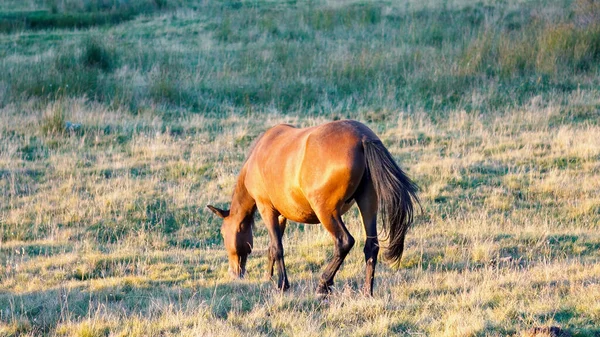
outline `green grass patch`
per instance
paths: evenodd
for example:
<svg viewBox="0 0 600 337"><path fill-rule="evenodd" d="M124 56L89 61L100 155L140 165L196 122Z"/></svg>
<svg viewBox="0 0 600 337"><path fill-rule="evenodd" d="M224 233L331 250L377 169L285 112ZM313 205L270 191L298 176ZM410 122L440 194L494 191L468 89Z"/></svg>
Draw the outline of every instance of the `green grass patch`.
<svg viewBox="0 0 600 337"><path fill-rule="evenodd" d="M192 18L176 13L170 16L154 17L149 13L146 21L131 23L129 28L106 28L101 34L84 31L79 42L65 41L52 45L53 52L41 58L3 64L0 70L12 75L4 79L8 93L4 100L37 97L54 99L58 96L78 97L83 95L116 108L125 107L135 113L161 105L166 114L186 110L202 113L252 112L272 109L288 113L300 111L313 114L330 113L343 114L358 110L403 109L411 107L443 112L455 108L489 111L525 104L537 95L567 95L580 87L597 85L594 74L598 71L599 30L596 24L579 24L585 15L557 4L564 14L535 17L536 4L520 4L508 14L500 4L490 5L477 4L459 8L434 7L416 10L372 2L334 6L263 2L233 3L212 2L187 8ZM46 34L28 36L17 43L17 55L25 55L38 43L48 43ZM88 9L90 13L109 13L130 10L126 5ZM72 6L64 11L89 13ZM146 4L144 8L164 8L155 4Z"/></svg>
<svg viewBox="0 0 600 337"><path fill-rule="evenodd" d="M49 29L83 29L97 26L118 24L132 19L142 14L150 14L168 7L168 0L146 0L122 1L67 0L51 0L46 2L49 9L32 11L14 11L0 12L0 32L7 33L18 31Z"/></svg>

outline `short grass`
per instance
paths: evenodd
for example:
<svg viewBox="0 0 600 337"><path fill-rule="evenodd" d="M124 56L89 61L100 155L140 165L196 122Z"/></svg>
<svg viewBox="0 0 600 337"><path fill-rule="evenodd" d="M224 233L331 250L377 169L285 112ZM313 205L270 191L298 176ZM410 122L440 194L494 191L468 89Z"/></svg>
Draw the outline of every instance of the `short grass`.
<svg viewBox="0 0 600 337"><path fill-rule="evenodd" d="M371 2L169 1L30 1L0 4L0 16L97 17L132 13L124 20L70 26L47 20L44 26L0 24L0 300L0 336L141 336L370 335L495 336L517 335L534 326L558 325L579 337L600 335L600 89L597 82L600 57L600 6L594 1L556 2L495 2L441 1L394 3ZM267 234L259 219L255 228L255 246L245 281L230 281L219 231L220 222L204 208L207 203L227 206L235 180L252 140L270 126L284 122L306 127L341 118L356 118L371 127L420 186L424 211L407 237L407 247L399 270L379 264L374 299L358 294L364 278L363 233L355 209L344 218L358 242L337 276L333 296L324 303L313 294L322 269L332 254L332 240L319 225L290 224L284 239L291 290L283 294L261 278L266 264Z"/></svg>

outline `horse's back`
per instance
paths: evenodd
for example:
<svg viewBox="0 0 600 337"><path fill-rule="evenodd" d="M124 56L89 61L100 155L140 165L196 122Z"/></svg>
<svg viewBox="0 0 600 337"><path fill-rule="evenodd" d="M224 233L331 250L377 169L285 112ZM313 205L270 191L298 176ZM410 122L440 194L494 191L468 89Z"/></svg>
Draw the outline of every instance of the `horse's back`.
<svg viewBox="0 0 600 337"><path fill-rule="evenodd" d="M273 172L275 175L284 172L289 175L294 172L299 179L302 172L307 173L311 171L322 171L329 168L348 169L357 166L364 160L362 140L377 140L377 136L367 127L362 123L352 120L341 120L306 128L297 128L288 124L280 124L269 129L260 139L256 155L259 165L264 166L274 165L276 163L287 163L285 171Z"/></svg>
<svg viewBox="0 0 600 337"><path fill-rule="evenodd" d="M372 131L359 122L345 120L327 123L319 126L307 128L297 128L284 124L278 125L268 130L259 140L249 158L249 180L256 198L271 204L289 219L301 222L317 222L314 207L339 208L350 199L360 184L366 166L362 144L364 139L378 139Z"/></svg>
<svg viewBox="0 0 600 337"><path fill-rule="evenodd" d="M310 136L315 140L330 142L336 142L343 141L349 144L351 143L356 144L360 143L364 139L374 140L379 138L365 125L355 120L341 120L327 123L313 128Z"/></svg>
<svg viewBox="0 0 600 337"><path fill-rule="evenodd" d="M260 140L261 146L267 149L273 150L281 148L285 148L291 151L299 151L306 150L311 151L325 150L329 149L334 150L344 150L351 147L362 146L362 140L377 140L378 138L373 131L363 124L357 121L351 120L340 120L316 126L304 128L297 128L289 124L280 124L271 128L264 133ZM314 145L318 148L309 148ZM310 140L310 144L306 143Z"/></svg>

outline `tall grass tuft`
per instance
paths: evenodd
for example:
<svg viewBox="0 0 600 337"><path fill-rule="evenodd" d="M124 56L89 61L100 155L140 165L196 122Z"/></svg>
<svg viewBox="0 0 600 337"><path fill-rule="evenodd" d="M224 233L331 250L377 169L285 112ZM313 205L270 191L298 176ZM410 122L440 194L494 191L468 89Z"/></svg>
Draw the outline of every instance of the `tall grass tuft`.
<svg viewBox="0 0 600 337"><path fill-rule="evenodd" d="M565 75L597 71L600 61L600 22L589 19L599 17L595 12L597 7L587 5L588 11L584 11L580 5L574 12L574 17L570 19L563 19L557 22L531 17L529 22L520 30L508 30L495 26L480 33L478 37L469 43L463 53L460 63L462 74L484 74L506 78L517 76L549 76L553 79L560 79Z"/></svg>
<svg viewBox="0 0 600 337"><path fill-rule="evenodd" d="M538 50L536 64L538 71L547 74L553 74L557 72L579 72L591 70L599 65L600 59L600 23L594 23L586 27L579 27L572 23L547 27L538 41Z"/></svg>
<svg viewBox="0 0 600 337"><path fill-rule="evenodd" d="M60 100L53 103L47 107L41 119L39 127L42 134L47 136L52 135L62 135L65 131L66 115L64 103Z"/></svg>
<svg viewBox="0 0 600 337"><path fill-rule="evenodd" d="M117 61L117 57L114 49L109 49L106 44L101 41L99 37L93 37L83 41L83 50L82 61L85 66L93 68L96 67L104 71L111 71L116 67Z"/></svg>

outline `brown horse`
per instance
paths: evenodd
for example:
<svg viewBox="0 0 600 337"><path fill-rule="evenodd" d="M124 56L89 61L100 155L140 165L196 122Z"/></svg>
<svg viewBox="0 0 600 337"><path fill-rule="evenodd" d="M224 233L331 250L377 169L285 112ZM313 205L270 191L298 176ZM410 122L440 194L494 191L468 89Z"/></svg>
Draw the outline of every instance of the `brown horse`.
<svg viewBox="0 0 600 337"><path fill-rule="evenodd" d="M366 126L356 121L345 120L332 122L319 126L299 129L289 125L278 125L265 132L254 145L241 170L234 192L230 210L222 210L210 205L209 209L224 220L221 230L229 258L229 272L235 277L243 277L247 258L253 247L252 224L257 208L268 230L270 241L266 278L272 278L275 262L278 269L278 288L284 290L289 287L284 261L282 238L287 220L304 223L322 223L335 240L334 256L322 275L317 293L328 294L331 290L334 276L355 242L342 220L342 216L355 202L358 206L366 234L364 251L366 264L366 277L363 293L372 295L374 274L379 248L376 219L380 209L388 242L385 257L394 262L399 261L403 252L405 235L413 220L413 205L418 202L416 193L418 188L397 165L378 137Z"/></svg>

